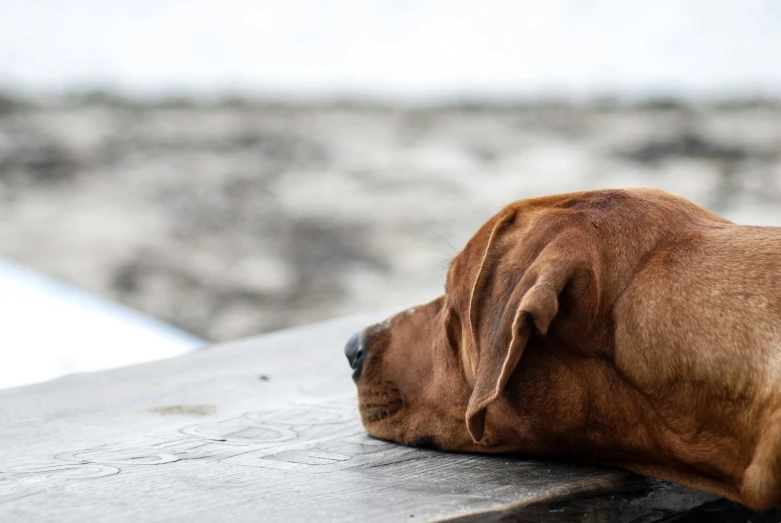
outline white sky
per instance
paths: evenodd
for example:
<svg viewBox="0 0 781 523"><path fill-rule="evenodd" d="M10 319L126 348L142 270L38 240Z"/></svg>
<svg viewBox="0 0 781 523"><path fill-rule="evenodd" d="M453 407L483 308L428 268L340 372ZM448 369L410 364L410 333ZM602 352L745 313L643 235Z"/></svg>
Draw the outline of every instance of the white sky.
<svg viewBox="0 0 781 523"><path fill-rule="evenodd" d="M307 96L359 94L384 97L415 98L462 94L495 96L560 95L576 97L612 93L634 96L666 92L687 96L708 95L779 95L781 86L781 2L773 0L534 0L373 0L222 0L218 2L193 0L0 0L0 85L39 92L69 90L100 86L142 95L176 92L207 95L225 93Z"/></svg>

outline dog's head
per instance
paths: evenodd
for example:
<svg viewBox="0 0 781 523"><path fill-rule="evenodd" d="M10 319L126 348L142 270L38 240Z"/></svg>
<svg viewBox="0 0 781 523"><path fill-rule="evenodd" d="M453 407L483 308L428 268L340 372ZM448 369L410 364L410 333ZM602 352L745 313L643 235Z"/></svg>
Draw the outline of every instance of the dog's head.
<svg viewBox="0 0 781 523"><path fill-rule="evenodd" d="M663 224L714 216L682 199L656 191L599 191L528 200L511 204L486 223L449 265L444 295L425 305L408 309L353 336L346 349L358 388L360 413L366 430L374 436L411 445L434 445L442 450L553 450L555 434L578 429L588 402L610 395L602 375L612 355L611 307L644 258L668 232ZM518 434L518 417L530 421L535 433Z"/></svg>

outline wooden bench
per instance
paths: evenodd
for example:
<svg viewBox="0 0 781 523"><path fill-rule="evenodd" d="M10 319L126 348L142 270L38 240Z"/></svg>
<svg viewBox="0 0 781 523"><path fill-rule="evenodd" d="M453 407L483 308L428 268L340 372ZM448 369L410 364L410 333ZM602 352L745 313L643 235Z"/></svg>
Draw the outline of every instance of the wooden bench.
<svg viewBox="0 0 781 523"><path fill-rule="evenodd" d="M213 347L185 356L116 370L70 376L42 384L0 391L0 521L217 521L412 521L445 520L581 521L656 521L713 502L714 496L619 471L515 458L442 453L404 447L370 438L364 433L357 416L355 389L342 350L349 335L376 318L354 317Z"/></svg>

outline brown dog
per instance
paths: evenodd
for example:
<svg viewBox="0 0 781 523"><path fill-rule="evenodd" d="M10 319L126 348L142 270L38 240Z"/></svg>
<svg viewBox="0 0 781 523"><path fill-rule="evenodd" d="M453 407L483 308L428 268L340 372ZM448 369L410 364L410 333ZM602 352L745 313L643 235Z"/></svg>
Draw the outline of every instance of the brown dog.
<svg viewBox="0 0 781 523"><path fill-rule="evenodd" d="M357 382L362 422L372 436L411 445L433 445L445 450L556 455L583 462L614 466L718 494L759 510L781 503L781 228L737 226L681 198L657 190L614 190L566 194L512 203L481 228L450 265L444 295L427 304L403 312L354 336L345 349Z"/></svg>

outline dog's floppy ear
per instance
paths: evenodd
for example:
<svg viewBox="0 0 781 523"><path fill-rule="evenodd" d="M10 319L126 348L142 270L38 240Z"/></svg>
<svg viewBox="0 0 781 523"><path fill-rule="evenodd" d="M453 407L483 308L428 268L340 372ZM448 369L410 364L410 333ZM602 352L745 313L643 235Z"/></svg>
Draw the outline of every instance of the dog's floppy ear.
<svg viewBox="0 0 781 523"><path fill-rule="evenodd" d="M501 289L507 280L495 274L500 254L492 251L496 238L512 221L512 217L507 217L497 224L491 234L470 301L470 325L478 356L473 389L466 412L467 428L474 441L478 444L484 437L486 409L501 395L510 377L520 361L524 350L535 329L544 336L559 310L559 297L565 287L571 284L573 293L589 303L589 309L595 311L594 275L591 260L586 257L588 249L582 249L582 242L578 242L577 234L561 234L543 247L527 267L516 267L512 270L523 274L512 289ZM491 309L496 302L506 304L502 310ZM481 299L480 293L487 295Z"/></svg>

